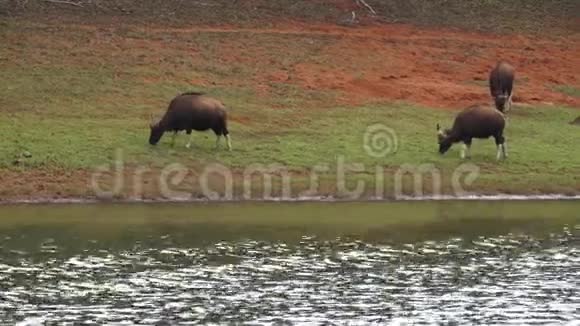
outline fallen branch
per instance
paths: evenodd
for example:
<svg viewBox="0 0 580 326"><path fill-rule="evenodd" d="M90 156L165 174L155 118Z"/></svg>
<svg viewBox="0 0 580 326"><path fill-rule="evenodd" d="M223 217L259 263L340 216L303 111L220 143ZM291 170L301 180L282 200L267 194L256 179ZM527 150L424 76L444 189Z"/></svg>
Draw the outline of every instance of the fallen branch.
<svg viewBox="0 0 580 326"><path fill-rule="evenodd" d="M59 4L64 4L73 5L78 7L82 7L84 6L80 3L68 1L60 0L44 0L42 1L47 2Z"/></svg>
<svg viewBox="0 0 580 326"><path fill-rule="evenodd" d="M356 0L356 2L360 7L361 5L365 7L370 11L372 15L376 15L377 14L375 10L364 0Z"/></svg>

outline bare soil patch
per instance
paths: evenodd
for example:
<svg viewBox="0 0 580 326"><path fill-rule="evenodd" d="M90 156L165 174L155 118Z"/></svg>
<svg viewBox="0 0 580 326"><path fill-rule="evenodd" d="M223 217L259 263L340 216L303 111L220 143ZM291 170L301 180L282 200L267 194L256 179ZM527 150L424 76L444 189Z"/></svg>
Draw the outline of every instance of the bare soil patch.
<svg viewBox="0 0 580 326"><path fill-rule="evenodd" d="M153 25L130 27L132 33L154 34L162 39L150 38L121 37L115 20L108 23L73 25L68 26L94 32L97 36L89 45L92 51L104 54L111 51L145 52L149 64L171 60L168 45L173 53L188 56L187 62L193 66L208 65L208 59L203 53L202 44L181 43L191 34L228 35L218 40L211 59L214 71L223 75L220 86L251 86L261 95L273 95L272 85L293 85L305 90L326 92L333 91L339 94L339 105L356 105L379 101L405 101L438 108L459 108L473 103L490 101L487 85L488 73L498 60L506 60L516 67L515 102L530 104L557 104L580 107L580 98L558 91L557 86L580 88L580 55L580 40L575 38L503 35L445 29L424 29L408 25L394 24L360 27L354 29L328 24L309 24L297 22L277 23L265 28L230 26L214 26L172 27ZM209 77L189 80L193 84L211 86L216 84L216 80ZM252 77L249 81L246 74L231 73L232 69L248 70ZM66 59L72 64L84 58L77 56ZM267 43L252 41L253 36L263 38ZM73 46L70 40L61 40L64 46ZM159 82L157 79L144 79L145 83ZM318 107L325 103L312 103ZM104 42L105 37L113 41Z"/></svg>

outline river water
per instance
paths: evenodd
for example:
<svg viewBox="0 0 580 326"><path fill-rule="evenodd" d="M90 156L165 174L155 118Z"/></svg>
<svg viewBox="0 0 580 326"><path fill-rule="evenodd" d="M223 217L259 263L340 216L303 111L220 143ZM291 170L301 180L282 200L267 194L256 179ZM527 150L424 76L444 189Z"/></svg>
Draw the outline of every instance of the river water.
<svg viewBox="0 0 580 326"><path fill-rule="evenodd" d="M128 324L151 325L243 323L257 325L318 324L322 325L363 324L399 325L448 324L578 325L580 314L580 203L502 203L280 204L164 205L96 205L12 206L0 207L0 320L5 324Z"/></svg>

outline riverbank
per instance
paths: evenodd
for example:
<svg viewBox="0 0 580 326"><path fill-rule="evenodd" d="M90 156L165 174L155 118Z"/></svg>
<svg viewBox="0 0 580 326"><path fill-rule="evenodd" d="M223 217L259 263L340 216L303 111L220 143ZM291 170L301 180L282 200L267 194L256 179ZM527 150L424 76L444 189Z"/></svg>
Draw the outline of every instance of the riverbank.
<svg viewBox="0 0 580 326"><path fill-rule="evenodd" d="M220 203L228 204L245 203L281 203L285 204L292 203L368 203L381 202L386 203L409 202L493 202L543 201L545 202L564 201L580 201L580 195L547 194L545 195L518 195L496 194L498 195L482 196L477 195L471 196L406 196L391 200L380 198L369 198L361 200L347 200L330 197L305 197L293 199L254 199L224 200L194 199L187 198L179 199L158 198L152 199L117 199L105 200L97 198L25 198L0 201L0 205L8 206L19 205L86 204L150 204L154 203L165 204L197 204Z"/></svg>
<svg viewBox="0 0 580 326"><path fill-rule="evenodd" d="M120 25L105 20L59 21L6 18L2 23L0 61L3 74L0 78L0 201L87 200L190 200L253 200L314 198L340 200L394 199L429 196L541 196L553 194L580 195L580 154L577 150L580 128L569 123L578 116L580 83L575 73L580 62L576 54L580 51L578 37L509 36L444 29L424 29L407 25L385 24L350 28L303 22L284 22L265 27L200 25L175 27L134 22ZM437 152L435 125L450 126L458 109L476 103L490 103L486 82L488 71L500 56L514 63L518 71L514 109L509 115L507 132L509 160L496 163L493 140L475 141L471 160L459 160L459 145L442 157ZM185 136L180 136L172 149L166 136L156 148L147 145L149 116L160 117L172 97L181 92L199 89L222 100L229 108L234 151L213 150L215 138L209 133L195 133L193 149L185 149Z"/></svg>

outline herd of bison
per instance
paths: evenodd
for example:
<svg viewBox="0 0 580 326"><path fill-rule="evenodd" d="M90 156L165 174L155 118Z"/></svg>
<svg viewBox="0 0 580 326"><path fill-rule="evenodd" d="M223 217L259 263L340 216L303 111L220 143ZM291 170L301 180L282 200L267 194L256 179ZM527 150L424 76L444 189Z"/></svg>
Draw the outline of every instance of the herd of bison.
<svg viewBox="0 0 580 326"><path fill-rule="evenodd" d="M497 148L497 159L507 159L506 141L503 134L506 123L505 115L512 107L512 93L515 75L515 70L510 64L501 60L489 74L489 81L490 93L495 105L474 105L466 108L457 114L451 129L443 129L437 124L439 151L443 155L455 143L463 142L464 146L461 152L461 158L469 157L471 144L473 138L485 139L490 137L494 138ZM185 130L190 137L186 146L188 149L191 145L192 130L205 131L211 129L217 137L216 147L219 147L221 136L225 138L228 150L231 150L231 142L227 125L227 113L225 107L220 101L198 92L187 92L177 96L171 101L167 110L161 120L150 125L150 134L149 143L153 145L157 144L165 132L172 132L172 147L178 132Z"/></svg>

